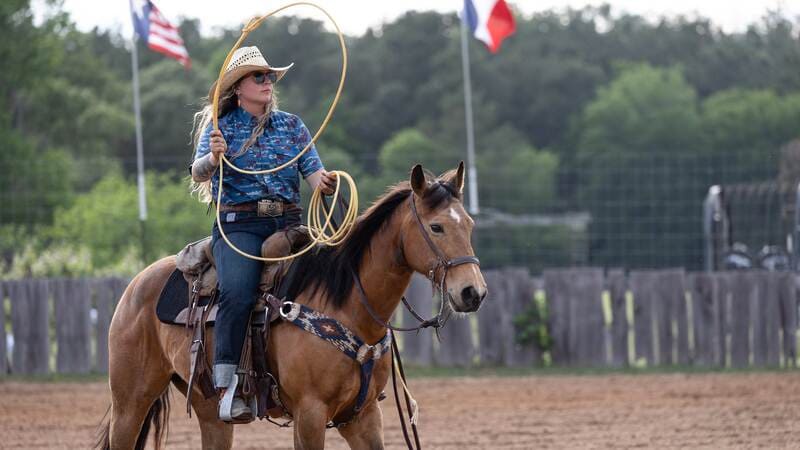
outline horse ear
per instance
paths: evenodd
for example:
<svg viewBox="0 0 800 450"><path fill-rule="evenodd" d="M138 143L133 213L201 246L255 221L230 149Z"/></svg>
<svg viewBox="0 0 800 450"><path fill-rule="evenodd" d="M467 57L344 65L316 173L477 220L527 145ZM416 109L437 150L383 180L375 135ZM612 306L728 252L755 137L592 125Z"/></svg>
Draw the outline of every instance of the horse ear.
<svg viewBox="0 0 800 450"><path fill-rule="evenodd" d="M413 191L417 196L422 197L424 193L427 188L427 181L422 167L419 163L412 168L410 179L410 183Z"/></svg>
<svg viewBox="0 0 800 450"><path fill-rule="evenodd" d="M454 180L454 185L458 189L460 193L463 193L465 168L462 160L458 166Z"/></svg>

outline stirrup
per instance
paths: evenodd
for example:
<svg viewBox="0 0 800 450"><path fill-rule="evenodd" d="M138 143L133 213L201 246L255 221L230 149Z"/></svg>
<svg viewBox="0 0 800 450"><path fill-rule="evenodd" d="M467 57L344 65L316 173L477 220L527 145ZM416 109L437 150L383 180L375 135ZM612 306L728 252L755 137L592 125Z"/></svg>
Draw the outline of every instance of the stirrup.
<svg viewBox="0 0 800 450"><path fill-rule="evenodd" d="M232 415L233 404L239 382L239 376L237 375L232 378L231 384L228 387L224 396L220 399L219 404L218 413L219 419L227 423L238 424L244 424L254 422L258 406L256 396L252 397L249 404L250 414L234 417Z"/></svg>

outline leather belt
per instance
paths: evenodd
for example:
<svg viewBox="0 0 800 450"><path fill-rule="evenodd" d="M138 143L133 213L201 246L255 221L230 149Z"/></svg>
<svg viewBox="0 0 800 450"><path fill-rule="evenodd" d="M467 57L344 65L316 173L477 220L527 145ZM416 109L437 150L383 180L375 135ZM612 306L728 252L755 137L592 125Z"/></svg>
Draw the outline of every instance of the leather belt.
<svg viewBox="0 0 800 450"><path fill-rule="evenodd" d="M285 213L293 210L298 207L292 203L285 203L280 201L268 199L263 199L256 201L249 202L233 205L220 205L220 212L226 213L229 212L257 212L257 215L261 217L280 217Z"/></svg>

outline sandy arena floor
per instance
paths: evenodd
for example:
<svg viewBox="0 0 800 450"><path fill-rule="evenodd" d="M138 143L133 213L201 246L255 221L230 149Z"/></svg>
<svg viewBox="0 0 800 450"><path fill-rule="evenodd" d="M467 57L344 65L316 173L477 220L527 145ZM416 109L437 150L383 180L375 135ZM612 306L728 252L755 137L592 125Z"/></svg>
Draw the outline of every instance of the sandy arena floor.
<svg viewBox="0 0 800 450"><path fill-rule="evenodd" d="M442 378L413 378L409 385L421 404L421 436L423 447L439 449L623 448L800 448L800 372L779 373L594 375L551 375L520 377ZM27 383L8 381L0 383L0 449L89 448L96 427L108 404L108 389L106 383ZM278 428L264 421L237 427L234 449L290 449L292 441L291 430ZM168 449L198 449L200 445L196 422L183 412L183 396L173 391ZM385 417L385 435L387 448L405 448L391 396L382 403ZM347 448L336 431L328 431L327 448Z"/></svg>

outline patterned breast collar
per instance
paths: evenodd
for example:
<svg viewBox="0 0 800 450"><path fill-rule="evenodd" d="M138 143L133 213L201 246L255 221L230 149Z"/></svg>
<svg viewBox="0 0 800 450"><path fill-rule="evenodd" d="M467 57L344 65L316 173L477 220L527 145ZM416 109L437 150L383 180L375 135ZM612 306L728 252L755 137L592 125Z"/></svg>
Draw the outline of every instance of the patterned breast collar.
<svg viewBox="0 0 800 450"><path fill-rule="evenodd" d="M391 349L391 335L389 329L381 341L371 345L367 344L339 321L314 310L304 305L295 302L285 301L281 305L280 314L283 319L316 336L330 343L360 364L360 372L361 384L354 409L356 414L363 408L366 398L375 362Z"/></svg>

